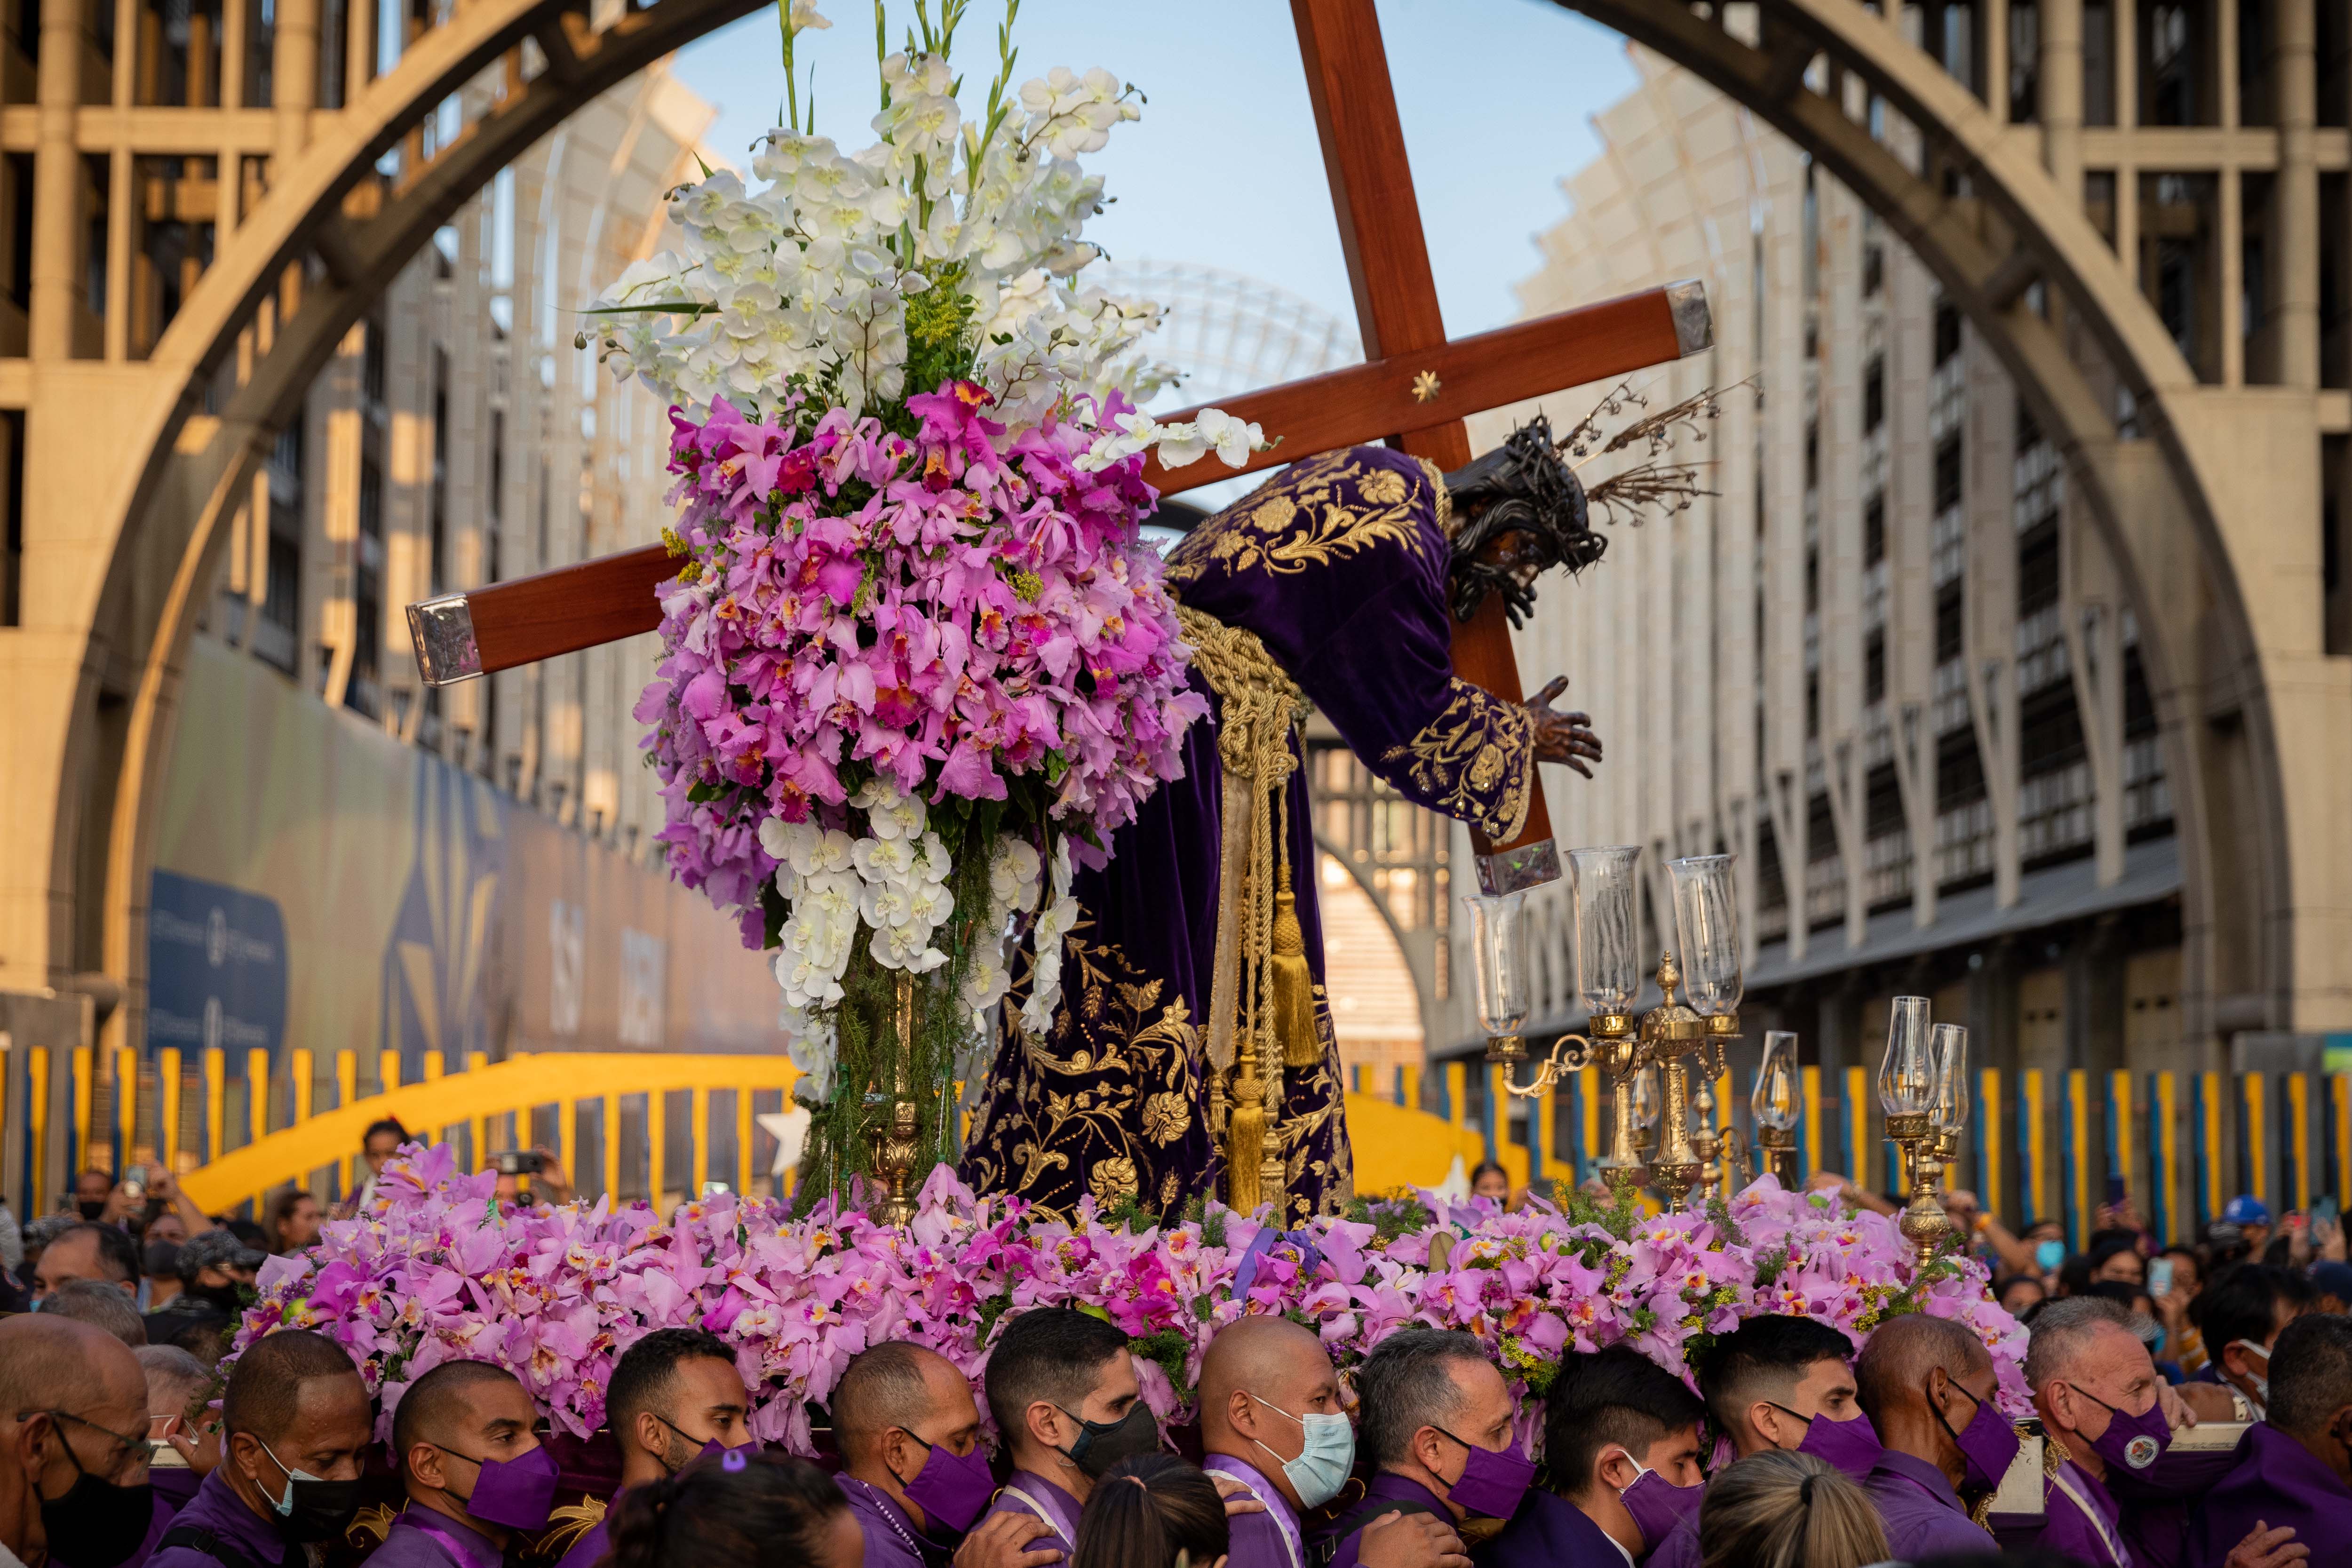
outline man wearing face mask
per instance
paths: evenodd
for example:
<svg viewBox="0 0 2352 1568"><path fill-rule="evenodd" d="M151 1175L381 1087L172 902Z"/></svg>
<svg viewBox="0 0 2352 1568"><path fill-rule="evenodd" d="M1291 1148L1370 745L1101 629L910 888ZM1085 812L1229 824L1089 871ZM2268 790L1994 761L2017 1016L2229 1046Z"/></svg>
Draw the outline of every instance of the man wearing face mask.
<svg viewBox="0 0 2352 1568"><path fill-rule="evenodd" d="M1697 1378L1708 1410L1740 1458L1772 1448L1806 1452L1832 1465L1861 1485L1884 1452L1868 1418L1862 1415L1849 1360L1853 1346L1843 1332L1809 1317L1769 1313L1747 1320L1734 1331L1718 1339L1698 1364ZM1647 1568L1696 1568L1702 1558L1695 1509L1647 1560Z"/></svg>
<svg viewBox="0 0 2352 1568"><path fill-rule="evenodd" d="M0 1568L18 1568L51 1556L83 1568L116 1568L136 1553L152 1520L152 1497L147 1476L145 1380L132 1353L120 1340L89 1324L37 1313L0 1321Z"/></svg>
<svg viewBox="0 0 2352 1568"><path fill-rule="evenodd" d="M1560 1559L1595 1568L1622 1568L1671 1548L1696 1521L1703 1489L1698 1457L1704 1405L1679 1379L1627 1344L1566 1357L1546 1397L1546 1461L1552 1486L1566 1502L1552 1500L1561 1524L1551 1530L1553 1550L1538 1554L1546 1561ZM1531 1532L1527 1523L1515 1520L1497 1546Z"/></svg>
<svg viewBox="0 0 2352 1568"><path fill-rule="evenodd" d="M1500 1535L1529 1496L1534 1467L1522 1452L1513 1429L1515 1410L1507 1388L1477 1338L1465 1332L1419 1328L1400 1331L1379 1343L1356 1373L1360 1438L1374 1472L1362 1503L1341 1518L1324 1537L1317 1556L1333 1568L1357 1568L1390 1525L1379 1522L1389 1514L1428 1515L1452 1526L1465 1541L1501 1547ZM1503 1558L1475 1549L1474 1562L1523 1560L1517 1542Z"/></svg>
<svg viewBox="0 0 2352 1568"><path fill-rule="evenodd" d="M888 1342L862 1352L845 1370L829 1405L844 1468L837 1480L864 1536L866 1568L945 1568L956 1542L986 1512L995 1486L981 1437L980 1415L969 1384L950 1362L933 1352L905 1342Z"/></svg>
<svg viewBox="0 0 2352 1568"><path fill-rule="evenodd" d="M141 1264L135 1244L120 1226L83 1222L70 1226L44 1247L35 1270L34 1295L37 1303L63 1284L77 1280L93 1281L113 1287L135 1302Z"/></svg>
<svg viewBox="0 0 2352 1568"><path fill-rule="evenodd" d="M1230 1519L1230 1568L1306 1568L1309 1554L1301 1517L1337 1498L1350 1475L1355 1453L1354 1429L1340 1405L1339 1379L1317 1334L1286 1318L1249 1315L1220 1331L1203 1358L1199 1397L1205 1470L1237 1481L1265 1510ZM1394 1568L1468 1568L1469 1562L1455 1530L1434 1515L1401 1515L1367 1531L1359 1549L1360 1563Z"/></svg>
<svg viewBox="0 0 2352 1568"><path fill-rule="evenodd" d="M619 1357L606 1394L606 1423L622 1458L620 1490L656 1482L702 1453L754 1447L748 1429L749 1397L730 1346L701 1329L664 1329L642 1336ZM558 1568L593 1568L607 1552L609 1510L586 1527L562 1557Z"/></svg>
<svg viewBox="0 0 2352 1568"><path fill-rule="evenodd" d="M2257 1528L2294 1530L2293 1541L2308 1546L2311 1563L2341 1563L2352 1536L2352 1318L2312 1313L2294 1320L2276 1336L2267 1421L2252 1428L2237 1450L2238 1464L2206 1497L2196 1513L2188 1559L2190 1568L2238 1568L2246 1536Z"/></svg>
<svg viewBox="0 0 2352 1568"><path fill-rule="evenodd" d="M307 1568L306 1546L334 1542L349 1528L361 1504L361 1471L373 1435L371 1402L357 1369L341 1346L320 1333L289 1330L265 1335L246 1351L232 1370L222 1404L225 1436L222 1459L163 1534L147 1568Z"/></svg>
<svg viewBox="0 0 2352 1568"><path fill-rule="evenodd" d="M1126 1335L1106 1321L1069 1308L1036 1308L1014 1317L992 1349L983 1375L989 1406L1014 1470L990 1512L1033 1516L1047 1528L1029 1544L1035 1563L1045 1563L1045 1551L1058 1551L1066 1561L1074 1555L1079 1514L1097 1478L1119 1459L1159 1447L1159 1430L1150 1407L1143 1401Z"/></svg>
<svg viewBox="0 0 2352 1568"><path fill-rule="evenodd" d="M2085 1295L2049 1303L2035 1319L2024 1372L2049 1437L2067 1455L2057 1474L2045 1482L2045 1526L2038 1542L2042 1548L2100 1568L2135 1568L2123 1512L2108 1488L2122 1475L2151 1473L2169 1448L2173 1428L2195 1420L2158 1378L2133 1314L2110 1299Z"/></svg>
<svg viewBox="0 0 2352 1568"><path fill-rule="evenodd" d="M551 1514L560 1472L538 1435L539 1411L528 1392L510 1373L481 1362L446 1362L418 1378L401 1397L394 1415L394 1447L409 1502L370 1562L373 1568L497 1568L511 1539L543 1529Z"/></svg>
<svg viewBox="0 0 2352 1568"><path fill-rule="evenodd" d="M2269 1396L2270 1348L2286 1324L2315 1306L2316 1292L2305 1275L2284 1267L2246 1262L2218 1277L2199 1300L2194 1312L2210 1361L2196 1380L2219 1383L2244 1403L2241 1419L2263 1420Z"/></svg>
<svg viewBox="0 0 2352 1568"><path fill-rule="evenodd" d="M1962 1499L1995 1489L2021 1446L2013 1426L1996 1405L1997 1377L1990 1354L1972 1331L1950 1321L1915 1311L1893 1318L1875 1329L1854 1366L1859 1402L1885 1447L1864 1485L1881 1512L1893 1557L1911 1562L1945 1553L1986 1555L1993 1549L1988 1531L1972 1521Z"/></svg>

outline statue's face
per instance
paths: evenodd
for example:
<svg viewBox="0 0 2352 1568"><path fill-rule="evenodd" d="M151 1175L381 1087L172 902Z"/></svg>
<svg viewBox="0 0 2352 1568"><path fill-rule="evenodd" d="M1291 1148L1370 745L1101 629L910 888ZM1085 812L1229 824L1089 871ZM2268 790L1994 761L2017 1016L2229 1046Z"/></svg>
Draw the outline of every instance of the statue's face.
<svg viewBox="0 0 2352 1568"><path fill-rule="evenodd" d="M1508 573L1520 587L1529 587L1550 562L1545 546L1536 534L1525 529L1507 529L1485 542L1476 554L1482 563Z"/></svg>

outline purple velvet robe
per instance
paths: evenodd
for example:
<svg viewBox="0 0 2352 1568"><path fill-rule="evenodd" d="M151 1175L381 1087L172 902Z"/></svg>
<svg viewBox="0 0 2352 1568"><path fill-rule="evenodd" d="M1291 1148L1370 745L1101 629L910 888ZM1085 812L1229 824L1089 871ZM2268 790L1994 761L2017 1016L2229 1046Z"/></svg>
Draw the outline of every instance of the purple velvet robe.
<svg viewBox="0 0 2352 1568"><path fill-rule="evenodd" d="M1041 1536L1031 1542L1026 1549L1031 1553L1056 1548L1063 1552L1066 1563L1075 1556L1075 1540L1082 1509L1076 1499L1056 1484L1030 1471L1015 1471L998 1493L987 1513L1013 1512L1024 1518L1041 1518L1055 1531L1053 1536Z"/></svg>
<svg viewBox="0 0 2352 1568"><path fill-rule="evenodd" d="M2045 1521L2036 1543L2042 1550L2095 1568L2138 1568L2121 1532L2120 1509L2103 1484L2070 1461L2063 1462L2058 1475L2045 1481Z"/></svg>
<svg viewBox="0 0 2352 1568"><path fill-rule="evenodd" d="M1416 1511L1426 1511L1441 1521L1452 1522L1454 1517L1444 1501L1420 1483L1409 1478L1385 1471L1375 1474L1368 1483L1362 1504L1347 1511L1351 1518L1370 1505L1385 1502L1418 1505ZM1336 1542L1329 1568L1357 1568L1362 1531L1360 1528L1348 1531ZM1378 1519L1378 1511L1369 1517Z"/></svg>
<svg viewBox="0 0 2352 1568"><path fill-rule="evenodd" d="M1442 479L1418 459L1383 448L1361 447L1306 458L1202 525L1171 553L1166 580L1181 603L1254 635L1370 770L1412 802L1470 823L1500 842L1518 832L1536 787L1535 728L1525 711L1452 676L1445 586L1450 560ZM1066 940L1061 1004L1044 1039L1024 1039L1012 1026L1024 987L1016 988L961 1171L976 1191L1012 1193L1066 1213L1085 1193L1166 1213L1219 1188L1223 1158L1210 1133L1211 1071L1201 1034L1210 1015L1219 892L1223 773L1213 719L1192 726L1183 742L1184 777L1161 786L1115 837L1108 866L1076 876L1082 921ZM1290 1222L1334 1210L1353 1195L1352 1155L1344 1123L1344 1088L1326 994L1307 780L1301 769L1286 784L1290 881L1315 986L1321 1062L1285 1072L1283 1121L1272 1131L1286 1160Z"/></svg>
<svg viewBox="0 0 2352 1568"><path fill-rule="evenodd" d="M1279 1486L1248 1460L1217 1452L1202 1458L1202 1469L1230 1476L1249 1489L1251 1494L1265 1505L1265 1511L1229 1517L1229 1568L1305 1568L1306 1557L1300 1519Z"/></svg>
<svg viewBox="0 0 2352 1568"><path fill-rule="evenodd" d="M1628 1554L1591 1518L1570 1502L1539 1488L1531 1489L1501 1532L1472 1548L1471 1556L1475 1568L1625 1568Z"/></svg>
<svg viewBox="0 0 2352 1568"><path fill-rule="evenodd" d="M2328 1467L2294 1437L2263 1423L2252 1426L2237 1450L2239 1464L2208 1493L2192 1520L2188 1562L2191 1568L2221 1568L2229 1552L2260 1523L2294 1528L2294 1540L2310 1547L2312 1565L2336 1560L2352 1538L2352 1489Z"/></svg>
<svg viewBox="0 0 2352 1568"><path fill-rule="evenodd" d="M2122 1531L2137 1568L2179 1568L2186 1562L2191 1513L2196 1504L2238 1463L2238 1451L2187 1452L2171 1447L2144 1472L2112 1467L2105 1486L2121 1510Z"/></svg>
<svg viewBox="0 0 2352 1568"><path fill-rule="evenodd" d="M501 1568L503 1550L485 1534L444 1514L412 1504L400 1514L383 1542L367 1560L373 1568Z"/></svg>
<svg viewBox="0 0 2352 1568"><path fill-rule="evenodd" d="M910 1516L897 1502L873 1485L845 1475L834 1478L858 1524L864 1542L863 1568L944 1568L951 1554L951 1547L931 1541L917 1529Z"/></svg>

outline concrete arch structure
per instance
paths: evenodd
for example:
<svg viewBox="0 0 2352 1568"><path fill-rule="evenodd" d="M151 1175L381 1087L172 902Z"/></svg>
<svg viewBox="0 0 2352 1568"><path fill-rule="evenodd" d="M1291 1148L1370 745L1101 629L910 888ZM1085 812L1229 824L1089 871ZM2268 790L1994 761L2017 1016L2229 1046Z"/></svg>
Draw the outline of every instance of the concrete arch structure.
<svg viewBox="0 0 2352 1568"><path fill-rule="evenodd" d="M2214 415L2154 314L2081 210L2042 171L2036 148L1857 0L1774 0L1702 12L1654 0L1559 0L1686 66L1792 137L1860 195L1927 261L1999 353L2078 479L2125 576L2167 733L2188 881L2188 1035L2210 1040L2219 1026L2325 1027L2352 1013L2351 921L2311 889L2352 866L2323 809L2329 732L2352 730L2352 673L2318 658L2317 615L2280 590L2316 565L2269 546L2228 488L2230 458L2272 434ZM576 105L664 53L754 8L753 0L677 0L583 15L576 0L470 0L426 33L281 168L272 188L203 278L142 372L123 470L100 503L92 552L108 563L77 586L46 658L78 668L72 697L36 714L60 730L62 764L44 819L9 829L9 858L46 858L46 914L12 926L43 958L7 960L61 984L72 971L77 904L102 900L105 973L126 988L134 1017L142 962L143 839L182 647L221 549L225 522L271 435L370 294L469 194ZM1870 96L1919 127L1926 154L1915 168L1870 132ZM464 131L425 160L418 129L452 97L464 104ZM2109 378L2134 398L2147 439L2119 435ZM401 167L367 211L370 173L397 147ZM2066 306L2055 327L2027 302L2037 279ZM117 692L117 717L101 717L100 691Z"/></svg>

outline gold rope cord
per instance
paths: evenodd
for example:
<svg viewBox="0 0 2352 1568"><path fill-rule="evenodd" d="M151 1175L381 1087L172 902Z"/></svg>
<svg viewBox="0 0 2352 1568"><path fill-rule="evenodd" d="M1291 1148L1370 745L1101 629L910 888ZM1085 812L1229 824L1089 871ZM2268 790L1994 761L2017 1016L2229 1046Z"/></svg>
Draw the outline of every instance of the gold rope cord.
<svg viewBox="0 0 2352 1568"><path fill-rule="evenodd" d="M1292 732L1307 713L1307 700L1254 635L1180 604L1177 612L1196 668L1220 700L1218 744L1223 769L1220 892L1207 1052L1219 1075L1230 1075L1223 1124L1212 1130L1225 1142L1229 1205L1245 1212L1266 1201L1281 1202L1282 1167L1275 1126L1282 1101L1281 1069L1288 1050L1277 1027L1276 913L1278 891L1286 889L1286 797L1276 803L1297 763L1291 751ZM1313 1026L1310 979L1306 1024Z"/></svg>

